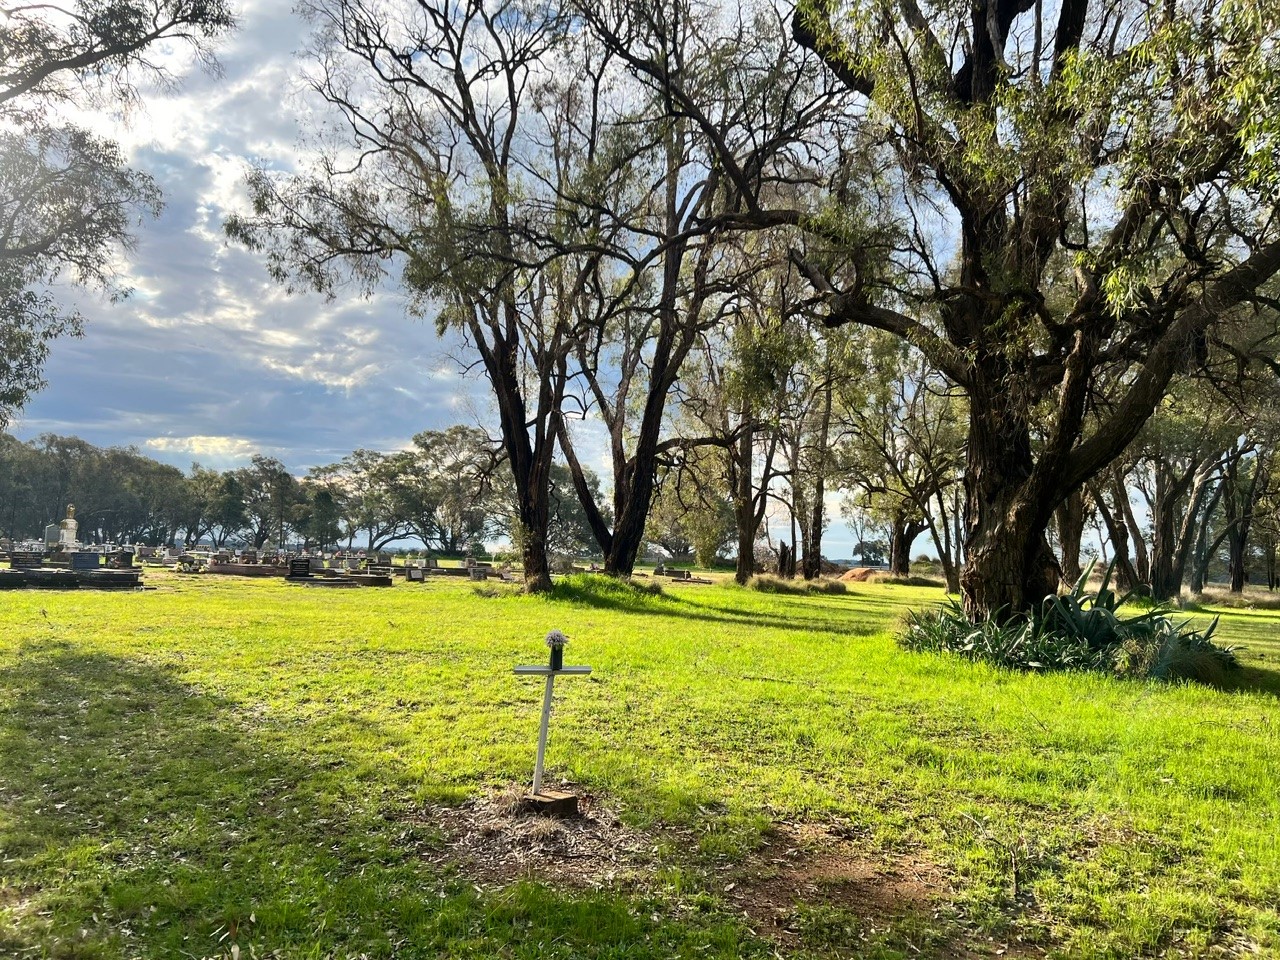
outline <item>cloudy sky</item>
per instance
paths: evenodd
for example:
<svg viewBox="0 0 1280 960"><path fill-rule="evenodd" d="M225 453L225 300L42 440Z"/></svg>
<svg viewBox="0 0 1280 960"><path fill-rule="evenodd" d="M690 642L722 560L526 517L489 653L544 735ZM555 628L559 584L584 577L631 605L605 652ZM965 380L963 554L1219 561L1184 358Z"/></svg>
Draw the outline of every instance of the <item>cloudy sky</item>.
<svg viewBox="0 0 1280 960"><path fill-rule="evenodd" d="M408 319L394 292L368 300L350 297L327 303L320 296L290 295L270 281L257 257L223 240L222 222L244 203L243 176L251 161L286 167L296 162L300 118L305 116L305 99L297 88L295 53L306 39L306 25L290 11L291 0L255 0L241 8L242 28L219 47L222 77L191 69L172 92L148 91L143 107L126 117L90 117L90 122L125 145L134 166L153 174L165 193L166 205L160 220L143 225L125 274L133 296L115 305L85 295L77 298L90 322L83 340L58 342L46 370L49 386L31 402L12 432L25 439L43 432L74 434L98 445L135 445L154 457L185 468L194 460L221 468L239 465L257 451L278 457L296 472L337 459L359 446L394 450L418 431L485 416L484 383L463 380L430 324Z"/></svg>
<svg viewBox="0 0 1280 960"><path fill-rule="evenodd" d="M89 321L84 338L57 342L45 372L49 386L32 400L10 431L24 440L46 432L78 436L99 446L132 445L158 459L186 469L194 461L223 470L243 464L256 452L278 457L297 475L362 447L388 451L405 446L415 432L461 422L494 423L486 383L460 375L456 344L439 341L431 323L410 319L394 289L366 301L349 294L329 303L317 295L288 294L269 279L259 258L224 240L222 225L231 212L245 209L244 175L252 162L286 169L298 164L300 124L309 122L309 101L300 89L295 52L304 45L309 28L291 10L292 0L253 0L240 8L241 28L220 45L221 76L187 68L174 89L147 92L143 106L126 117L92 116L83 120L123 144L134 166L150 173L164 190L166 206L159 220L144 225L124 273L133 296L114 304L68 290ZM828 537L828 555L846 556L852 547L849 531L837 521ZM604 476L609 475L602 445L591 459Z"/></svg>

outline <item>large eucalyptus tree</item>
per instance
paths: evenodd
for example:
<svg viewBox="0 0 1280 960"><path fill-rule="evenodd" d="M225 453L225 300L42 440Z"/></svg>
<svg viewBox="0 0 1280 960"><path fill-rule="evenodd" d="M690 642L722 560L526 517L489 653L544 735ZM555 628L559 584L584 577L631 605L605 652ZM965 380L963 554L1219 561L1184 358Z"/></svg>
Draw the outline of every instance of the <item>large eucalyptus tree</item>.
<svg viewBox="0 0 1280 960"><path fill-rule="evenodd" d="M753 215L758 223L794 221L849 256L842 276L818 261L802 264L830 324L858 323L888 331L914 344L969 398L963 587L966 610L977 619L1026 608L1057 588L1060 573L1045 534L1055 507L1119 456L1159 404L1172 377L1201 358L1216 323L1280 269L1280 158L1280 7L1258 2L1175 0L1157 5L1132 0L976 0L968 4L895 0L803 0L793 19L793 35L859 98L879 177L838 177L824 217L776 207Z"/></svg>

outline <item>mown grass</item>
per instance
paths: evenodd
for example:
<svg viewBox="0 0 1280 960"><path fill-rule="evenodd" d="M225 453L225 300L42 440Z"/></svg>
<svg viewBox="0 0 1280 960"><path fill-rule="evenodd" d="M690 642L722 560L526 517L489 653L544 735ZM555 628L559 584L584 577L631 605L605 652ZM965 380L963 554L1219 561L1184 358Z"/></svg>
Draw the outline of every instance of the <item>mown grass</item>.
<svg viewBox="0 0 1280 960"><path fill-rule="evenodd" d="M931 859L951 879L935 914L904 916L871 947L853 944L819 906L802 913L800 953L810 956L903 956L1032 943L1040 951L1074 957L1280 953L1280 670L1279 614L1226 610L1218 637L1247 646L1240 691L1125 682L1092 675L1027 676L898 649L891 635L903 611L938 600L939 590L854 583L845 595L778 595L720 586L665 585L661 595L595 578L572 578L545 600L448 581L351 591L315 590L272 581L152 574L143 594L18 592L0 595L0 956L113 957L258 956L317 957L771 957L775 950L722 897L724 870L747 860L775 821L835 821L872 856ZM499 889L437 864L441 835L415 811L529 777L540 688L509 669L545 657L541 636L553 626L570 634L567 662L592 664L592 678L562 680L549 760L554 775L609 798L633 827L652 831L665 867L649 885L592 891L523 882Z"/></svg>

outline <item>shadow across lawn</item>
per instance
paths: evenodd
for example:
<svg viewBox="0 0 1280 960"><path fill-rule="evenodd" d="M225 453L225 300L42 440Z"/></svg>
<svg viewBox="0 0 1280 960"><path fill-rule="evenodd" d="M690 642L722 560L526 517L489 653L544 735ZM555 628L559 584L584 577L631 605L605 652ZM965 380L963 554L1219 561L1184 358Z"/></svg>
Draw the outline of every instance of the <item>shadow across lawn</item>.
<svg viewBox="0 0 1280 960"><path fill-rule="evenodd" d="M883 633L884 627L883 616L870 616L861 622L857 615L866 611L857 609L863 598L838 611L803 603L803 597L771 597L771 605L775 612L766 615L750 610L677 595L669 591L659 593L621 580L613 580L602 575L580 575L558 582L549 597L554 602L566 602L619 613L676 619L683 622L692 621L787 630L817 631L853 637L865 637ZM827 601L854 601L853 597L826 594L818 596Z"/></svg>
<svg viewBox="0 0 1280 960"><path fill-rule="evenodd" d="M1228 692L1261 693L1280 698L1280 672L1273 668L1262 668L1244 662L1239 669L1228 674L1228 682L1225 688Z"/></svg>
<svg viewBox="0 0 1280 960"><path fill-rule="evenodd" d="M373 775L356 776L340 759L308 755L305 726L273 722L185 683L164 667L83 650L63 642L25 645L0 665L0 956L107 957L227 956L233 944L245 955L434 957L455 952L532 957L525 945L559 943L555 956L751 956L764 948L735 922L716 918L678 924L652 917L615 893L555 890L526 883L482 894L453 870L430 865L423 857L439 844L432 827L415 827L393 813L399 799Z"/></svg>

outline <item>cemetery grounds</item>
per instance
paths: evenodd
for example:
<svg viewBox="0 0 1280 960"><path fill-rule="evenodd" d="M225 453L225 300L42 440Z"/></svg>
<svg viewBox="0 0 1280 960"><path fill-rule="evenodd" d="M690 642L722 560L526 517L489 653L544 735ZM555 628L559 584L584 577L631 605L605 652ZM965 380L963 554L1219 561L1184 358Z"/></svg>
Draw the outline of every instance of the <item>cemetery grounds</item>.
<svg viewBox="0 0 1280 960"><path fill-rule="evenodd" d="M1159 685L1098 676L1013 674L949 657L904 653L892 639L902 613L941 600L940 589L854 583L847 595L768 595L727 585L667 585L660 597L597 577L570 578L548 599L457 581L354 590L313 589L271 580L147 573L152 590L131 594L23 591L0 595L0 957L600 958L1280 956L1280 614L1252 608L1224 611L1218 639L1245 646L1238 691ZM514 664L542 662L548 628L569 634L566 662L592 665L593 676L558 682L548 761L551 784L573 784L584 797L585 818L562 822L516 816L513 802L531 775L541 684L511 675Z"/></svg>

